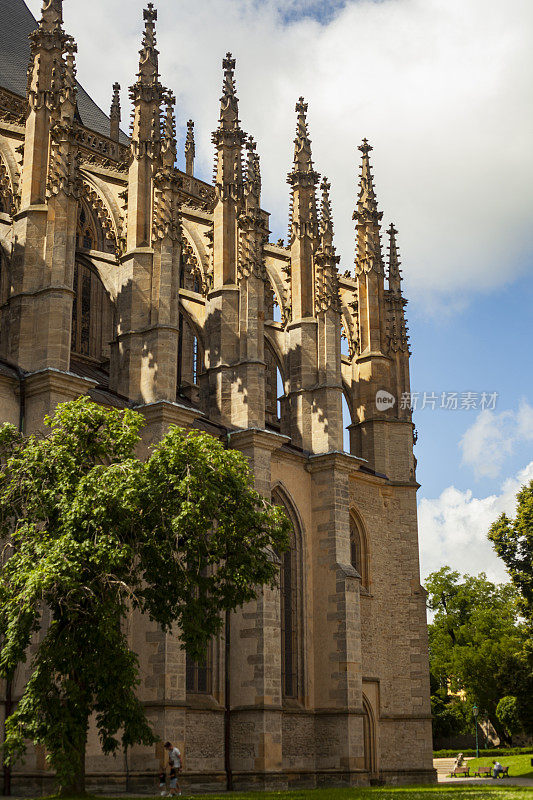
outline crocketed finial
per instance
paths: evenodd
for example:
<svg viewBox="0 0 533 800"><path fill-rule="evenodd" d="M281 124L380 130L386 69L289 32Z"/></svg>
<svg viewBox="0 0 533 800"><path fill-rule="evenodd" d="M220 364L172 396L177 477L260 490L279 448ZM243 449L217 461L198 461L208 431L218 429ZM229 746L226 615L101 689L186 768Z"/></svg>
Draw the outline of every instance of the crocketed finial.
<svg viewBox="0 0 533 800"><path fill-rule="evenodd" d="M194 121L190 118L187 122L187 131L185 143L186 174L193 176L194 172L195 147L194 128Z"/></svg>
<svg viewBox="0 0 533 800"><path fill-rule="evenodd" d="M368 154L373 150L366 137L358 148L362 154L362 158L357 207L352 217L356 221L357 239L356 272L373 270L379 274L384 274L380 237L380 223L384 213L378 211L377 199L375 193L371 168Z"/></svg>
<svg viewBox="0 0 533 800"><path fill-rule="evenodd" d="M114 141L118 141L119 137L119 129L121 117L120 96L120 84L116 81L113 85L113 91L110 112L110 138Z"/></svg>
<svg viewBox="0 0 533 800"><path fill-rule="evenodd" d="M39 24L40 28L50 31L59 29L61 27L63 19L62 14L62 0L44 0L42 5L41 18Z"/></svg>
<svg viewBox="0 0 533 800"><path fill-rule="evenodd" d="M144 29L142 43L142 47L140 51L139 74L141 78L151 78L153 82L157 80L158 60L158 51L156 48L156 38L155 23L157 19L157 11L151 2L147 6L143 11Z"/></svg>
<svg viewBox="0 0 533 800"><path fill-rule="evenodd" d="M163 127L162 156L163 164L170 167L174 165L176 157L176 130L174 112L174 108L176 101L174 94L170 91L167 91L164 96L165 108L165 113Z"/></svg>
<svg viewBox="0 0 533 800"><path fill-rule="evenodd" d="M149 48L155 48L156 44L155 31L155 23L157 20L157 11L154 7L153 3L150 2L143 11L143 18L145 23L145 27L143 39L143 46Z"/></svg>
<svg viewBox="0 0 533 800"><path fill-rule="evenodd" d="M259 203L261 187L261 182L259 156L256 151L256 143L251 135L246 140L245 146L247 151L246 172L246 190L248 195L252 194Z"/></svg>
<svg viewBox="0 0 533 800"><path fill-rule="evenodd" d="M322 195L321 198L321 212L319 229L322 237L329 236L332 238L333 234L333 225L331 203L329 193L331 186L326 176L324 176L321 182L320 187Z"/></svg>
<svg viewBox="0 0 533 800"><path fill-rule="evenodd" d="M388 276L389 290L396 296L401 296L401 275L400 266L401 262L399 258L396 236L398 232L393 223L391 223L387 231L389 239L388 248Z"/></svg>
<svg viewBox="0 0 533 800"><path fill-rule="evenodd" d="M297 114L297 121L296 136L294 140L295 147L294 156L294 168L303 171L312 171L311 148L311 140L309 139L306 115L308 107L308 105L301 96L295 106L295 110Z"/></svg>
<svg viewBox="0 0 533 800"><path fill-rule="evenodd" d="M219 129L234 130L239 129L238 110L238 100L236 94L236 90L234 76L236 62L229 51L222 62L224 74L223 80L222 95L220 99L221 104Z"/></svg>

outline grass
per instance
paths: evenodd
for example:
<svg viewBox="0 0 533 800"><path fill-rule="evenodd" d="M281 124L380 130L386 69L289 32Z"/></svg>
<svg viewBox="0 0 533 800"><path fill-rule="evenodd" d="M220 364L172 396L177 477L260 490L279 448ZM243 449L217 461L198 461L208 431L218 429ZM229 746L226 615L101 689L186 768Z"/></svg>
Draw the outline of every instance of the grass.
<svg viewBox="0 0 533 800"><path fill-rule="evenodd" d="M495 785L457 786L391 787L303 790L270 792L230 793L215 793L203 795L183 795L181 800L258 800L258 798L269 798L273 800L443 800L443 796L448 795L449 800L531 800L533 793L531 788L506 786L502 780ZM122 797L106 798L101 796L87 795L83 800L132 800L132 798ZM75 800L68 798L54 798L46 800ZM158 795L154 800L159 800Z"/></svg>
<svg viewBox="0 0 533 800"><path fill-rule="evenodd" d="M501 756L504 757L515 755L530 754L533 756L533 747L508 747L506 748L495 748L483 749L484 756L497 758ZM447 758L456 757L461 751L465 757L470 757L475 756L477 750L473 749L458 748L453 749L433 751L433 758Z"/></svg>
<svg viewBox="0 0 533 800"><path fill-rule="evenodd" d="M470 770L470 775L474 774L478 767L486 767L491 765L493 760L497 760L505 767L509 766L509 777L514 777L533 778L533 768L531 764L532 755L516 755L512 756L504 756L498 757L490 756L469 760L466 762Z"/></svg>

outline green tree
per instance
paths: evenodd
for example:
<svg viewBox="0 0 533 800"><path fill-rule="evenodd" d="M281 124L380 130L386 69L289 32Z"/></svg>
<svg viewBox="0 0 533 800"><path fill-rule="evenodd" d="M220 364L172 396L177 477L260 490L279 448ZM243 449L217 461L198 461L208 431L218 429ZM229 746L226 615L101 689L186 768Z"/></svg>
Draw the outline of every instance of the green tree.
<svg viewBox="0 0 533 800"><path fill-rule="evenodd" d="M527 714L528 698L533 687L523 646L526 634L525 628L518 615L517 592L512 584L494 584L482 573L478 576L461 576L446 566L427 578L428 606L435 616L429 627L430 659L431 671L444 693L464 691L470 704L476 702L482 714L487 714L503 741L507 738L507 734L496 713L498 702L505 694L518 696L523 715Z"/></svg>
<svg viewBox="0 0 533 800"><path fill-rule="evenodd" d="M523 728L521 716L521 710L519 701L516 696L509 695L501 698L497 705L496 714L500 722L503 726L511 739L513 735L520 732Z"/></svg>
<svg viewBox="0 0 533 800"><path fill-rule="evenodd" d="M533 480L528 485L523 486L517 495L517 517L513 520L502 514L489 530L488 537L499 557L504 561L510 577L518 592L521 612L528 621L531 630L533 626Z"/></svg>
<svg viewBox="0 0 533 800"><path fill-rule="evenodd" d="M440 693L431 695L432 732L434 741L439 738L450 737L458 734L471 733L472 729L472 711L471 704L451 695L442 696Z"/></svg>
<svg viewBox="0 0 533 800"><path fill-rule="evenodd" d="M23 438L9 424L0 429L0 535L7 542L0 577L0 676L11 678L18 664L26 659L30 642L40 641L31 662L31 676L14 713L8 718L5 757L8 763L23 755L25 738L43 745L63 791L84 791L85 750L89 718L93 714L104 753L137 743L150 744L156 741L135 691L139 681L137 656L129 647L122 622L132 609L147 615L165 631L178 630L184 646L195 657L201 657L209 639L221 629L221 614L253 599L262 584L275 585L278 569L272 551L283 551L288 543L288 522L280 509L269 505L252 487L246 458L210 436L173 427L143 463L133 455L144 419L137 412L105 409L83 398L59 407L54 417L46 420L51 430L47 436Z"/></svg>

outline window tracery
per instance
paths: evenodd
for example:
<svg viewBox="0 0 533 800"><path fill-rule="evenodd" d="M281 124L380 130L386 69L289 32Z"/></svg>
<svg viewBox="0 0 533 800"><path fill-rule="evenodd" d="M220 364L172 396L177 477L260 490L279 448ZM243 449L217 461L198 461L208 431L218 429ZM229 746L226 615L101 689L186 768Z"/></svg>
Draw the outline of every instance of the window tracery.
<svg viewBox="0 0 533 800"><path fill-rule="evenodd" d="M280 625L281 647L281 672L282 698L296 700L300 698L302 693L302 664L301 651L302 639L301 594L300 580L301 572L300 564L301 560L300 537L297 530L297 522L294 514L279 490L273 490L272 501L283 508L291 522L290 541L290 547L280 556Z"/></svg>
<svg viewBox="0 0 533 800"><path fill-rule="evenodd" d="M94 267L84 262L76 261L74 271L73 288L74 294L73 299L71 337L71 352L78 356L85 356L103 363L109 356L109 343L112 337L113 317L113 308L112 303L102 282Z"/></svg>
<svg viewBox="0 0 533 800"><path fill-rule="evenodd" d="M361 525L357 521L354 514L350 513L350 554L351 564L361 577L361 585L368 590L369 587L369 557L366 537Z"/></svg>

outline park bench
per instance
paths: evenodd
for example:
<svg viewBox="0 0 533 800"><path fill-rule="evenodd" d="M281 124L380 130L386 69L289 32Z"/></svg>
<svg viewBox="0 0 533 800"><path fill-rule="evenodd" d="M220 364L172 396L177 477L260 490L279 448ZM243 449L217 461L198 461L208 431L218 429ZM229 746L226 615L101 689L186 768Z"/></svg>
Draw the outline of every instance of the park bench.
<svg viewBox="0 0 533 800"><path fill-rule="evenodd" d="M492 770L491 766L480 766L474 774L474 777L492 777Z"/></svg>
<svg viewBox="0 0 533 800"><path fill-rule="evenodd" d="M469 768L470 767L467 766L463 767L456 767L451 771L450 776L451 777L469 777Z"/></svg>
<svg viewBox="0 0 533 800"><path fill-rule="evenodd" d="M509 777L509 766L505 767L504 767L502 773L501 771L498 775L499 778Z"/></svg>

